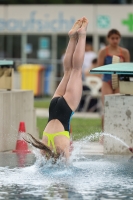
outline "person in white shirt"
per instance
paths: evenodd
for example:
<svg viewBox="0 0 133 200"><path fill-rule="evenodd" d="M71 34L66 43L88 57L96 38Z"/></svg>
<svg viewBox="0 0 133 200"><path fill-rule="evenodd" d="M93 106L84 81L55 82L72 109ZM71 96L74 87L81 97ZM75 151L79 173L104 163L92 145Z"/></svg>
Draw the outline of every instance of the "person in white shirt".
<svg viewBox="0 0 133 200"><path fill-rule="evenodd" d="M82 77L84 82L85 78L85 73L90 70L90 68L92 64L93 59L97 58L97 54L93 51L92 46L92 45L87 42L86 41L85 49L85 53L82 69Z"/></svg>

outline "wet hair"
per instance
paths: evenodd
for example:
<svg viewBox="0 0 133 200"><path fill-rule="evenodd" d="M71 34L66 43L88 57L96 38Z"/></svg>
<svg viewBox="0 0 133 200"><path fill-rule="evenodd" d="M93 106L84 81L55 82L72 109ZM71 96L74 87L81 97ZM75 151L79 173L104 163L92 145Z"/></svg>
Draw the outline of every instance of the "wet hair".
<svg viewBox="0 0 133 200"><path fill-rule="evenodd" d="M52 151L49 147L35 138L31 135L32 134L27 133L28 139L24 138L23 139L28 143L41 150L44 152L46 158L48 159L53 158L56 163L56 161L61 155L63 155L63 152L60 150L62 149L56 148L56 152Z"/></svg>
<svg viewBox="0 0 133 200"><path fill-rule="evenodd" d="M108 38L114 34L118 35L121 39L121 36L120 32L116 29L112 29L108 32L107 37Z"/></svg>

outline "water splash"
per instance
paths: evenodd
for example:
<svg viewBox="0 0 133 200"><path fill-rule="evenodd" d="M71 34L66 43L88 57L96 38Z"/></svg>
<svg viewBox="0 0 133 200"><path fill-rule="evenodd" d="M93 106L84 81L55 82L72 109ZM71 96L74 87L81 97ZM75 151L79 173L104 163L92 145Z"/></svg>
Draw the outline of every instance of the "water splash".
<svg viewBox="0 0 133 200"><path fill-rule="evenodd" d="M97 132L94 134L92 134L83 138L77 142L75 142L74 147L74 152L73 150L70 160L71 158L71 161L75 159L78 160L82 157L77 157L77 155L80 155L80 152L83 147L83 146L87 144L88 146L88 142L100 141L100 138L104 137L102 136L107 136L112 138L118 142L119 142L124 146L130 151L133 153L133 148L128 145L128 144L118 137L114 135L107 133L101 132Z"/></svg>
<svg viewBox="0 0 133 200"><path fill-rule="evenodd" d="M73 142L73 149L70 156L69 161L70 162L64 162L64 158L62 157L57 161L56 166L61 166L65 163L66 167L68 165L73 165L73 162L78 161L85 158L86 159L82 153L81 155L81 152L84 146L87 145L88 147L89 143L88 145L89 142L99 141L99 138L103 136L107 136L110 137L119 142L126 147L132 152L133 152L133 148L129 147L130 146L123 141L123 140L118 137L108 133L98 132L94 133L96 134L92 134L81 139ZM51 158L48 162L40 153L40 151L35 148L33 148L33 153L35 154L36 158L36 164L39 166L45 166L43 165L51 166L53 165L53 161Z"/></svg>
<svg viewBox="0 0 133 200"><path fill-rule="evenodd" d="M119 142L123 145L129 149L130 148L128 144L123 141L123 140L116 136L108 133L100 132L98 133L97 131L95 134L91 134L91 135L84 138L79 141L81 141L81 145L86 144L84 143L95 141L99 141L100 137L105 136L106 136L110 137Z"/></svg>
<svg viewBox="0 0 133 200"><path fill-rule="evenodd" d="M112 135L108 133L103 133L102 132L101 137L105 135L106 136L108 136L118 141L123 145L129 149L129 151L133 153L133 148L132 147L128 147L130 146L121 139L116 136Z"/></svg>
<svg viewBox="0 0 133 200"><path fill-rule="evenodd" d="M118 137L108 133L102 133L101 136L105 136L103 135L108 136L118 141L129 149L129 145L126 144L123 140Z"/></svg>
<svg viewBox="0 0 133 200"><path fill-rule="evenodd" d="M36 158L35 166L38 168L40 168L40 170L46 168L56 167L54 168L59 167L65 167L70 164L68 163L70 162L66 162L65 158L62 156L60 156L60 157L56 162L55 164L54 158L50 158L49 160L45 159L47 158L45 157L41 154L39 149L37 149L34 147L33 146L33 151L32 151L34 154Z"/></svg>
<svg viewBox="0 0 133 200"><path fill-rule="evenodd" d="M118 142L119 142L124 146L130 151L133 153L133 148L129 147L129 145L121 139L120 138L109 133L99 132L94 133L96 134L92 134L81 139L77 141L74 141L73 144L73 149L70 156L69 161L66 165L73 165L73 162L79 161L80 159L84 159L84 160L86 159L85 155L81 153L85 145L88 146L89 146L90 141L91 142L100 141L100 138L103 136L111 137L112 138ZM34 154L36 155L36 159L38 163L38 164L42 162L44 163L40 165L44 165L43 166L47 163L48 165L52 165L52 161L51 159L48 161L43 158L45 157L40 156L38 151L34 148ZM58 161L58 165L62 165L63 161L64 162L63 158L60 158Z"/></svg>

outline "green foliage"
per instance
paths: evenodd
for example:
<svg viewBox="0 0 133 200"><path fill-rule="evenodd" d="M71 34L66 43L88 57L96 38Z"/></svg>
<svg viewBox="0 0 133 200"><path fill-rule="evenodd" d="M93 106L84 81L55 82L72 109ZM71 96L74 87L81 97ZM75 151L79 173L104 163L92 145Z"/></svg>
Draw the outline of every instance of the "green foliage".
<svg viewBox="0 0 133 200"><path fill-rule="evenodd" d="M89 134L93 134L97 132L101 132L101 119L94 119L86 118L88 119L84 118L73 118L71 122L72 129L73 139L74 140L78 140L85 137L91 135Z"/></svg>
<svg viewBox="0 0 133 200"><path fill-rule="evenodd" d="M44 98L46 99L36 100L34 102L34 107L37 108L49 108L50 100L50 98Z"/></svg>
<svg viewBox="0 0 133 200"><path fill-rule="evenodd" d="M37 126L39 134L39 137L42 138L42 134L45 127L47 123L48 119L49 118L41 118L37 117Z"/></svg>

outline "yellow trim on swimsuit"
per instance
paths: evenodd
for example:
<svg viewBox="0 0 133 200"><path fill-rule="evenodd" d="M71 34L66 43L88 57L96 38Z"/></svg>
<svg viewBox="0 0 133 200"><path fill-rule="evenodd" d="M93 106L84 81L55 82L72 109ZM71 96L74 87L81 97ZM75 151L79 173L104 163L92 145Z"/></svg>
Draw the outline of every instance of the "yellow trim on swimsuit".
<svg viewBox="0 0 133 200"><path fill-rule="evenodd" d="M68 137L66 138L70 138L69 132L67 131L61 131L63 132L53 133L49 134L45 132L43 132L43 136L47 136L48 140L48 145L50 148L50 144L51 144L55 153L56 153L56 149L54 141L54 137L62 135Z"/></svg>

